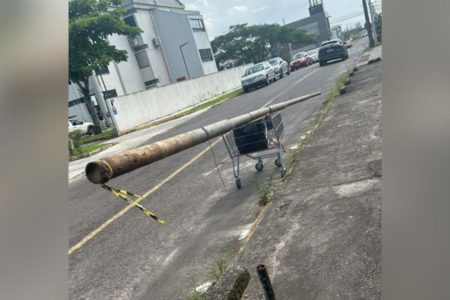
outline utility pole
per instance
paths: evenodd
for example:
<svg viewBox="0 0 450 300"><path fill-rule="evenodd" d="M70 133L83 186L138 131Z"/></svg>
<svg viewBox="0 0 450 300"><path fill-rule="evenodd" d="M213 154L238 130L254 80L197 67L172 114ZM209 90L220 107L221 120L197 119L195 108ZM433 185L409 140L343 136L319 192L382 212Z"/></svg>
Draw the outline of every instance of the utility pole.
<svg viewBox="0 0 450 300"><path fill-rule="evenodd" d="M370 22L367 6L366 0L362 0L364 12L366 22L365 24L365 28L367 31L369 39L369 43L370 47L374 47L375 43L373 37L373 35Z"/></svg>
<svg viewBox="0 0 450 300"><path fill-rule="evenodd" d="M99 160L90 162L86 165L85 172L87 177L91 182L96 184L105 183L111 179L145 166L182 151L188 149L231 131L233 129L265 116L269 113L273 113L284 109L292 105L308 100L321 94L320 91L312 94L307 95L271 105L236 117L219 121L215 123L174 136L158 142L133 149L108 157L104 157Z"/></svg>
<svg viewBox="0 0 450 300"><path fill-rule="evenodd" d="M369 0L369 7L371 19L372 20L371 27L373 34L374 42L376 43L378 42L378 38L375 26L376 14L373 4L371 1L372 0Z"/></svg>

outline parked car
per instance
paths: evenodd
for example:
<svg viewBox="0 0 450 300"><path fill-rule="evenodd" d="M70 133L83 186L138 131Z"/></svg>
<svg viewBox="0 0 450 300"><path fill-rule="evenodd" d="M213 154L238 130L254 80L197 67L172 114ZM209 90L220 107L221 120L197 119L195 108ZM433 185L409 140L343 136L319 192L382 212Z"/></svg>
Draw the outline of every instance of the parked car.
<svg viewBox="0 0 450 300"><path fill-rule="evenodd" d="M348 58L348 52L342 41L338 39L334 39L332 40L323 42L319 50L319 62L320 66L326 65L328 61L336 59L340 59L345 60Z"/></svg>
<svg viewBox="0 0 450 300"><path fill-rule="evenodd" d="M311 59L306 52L302 52L295 54L293 57L290 65L291 71L294 71L300 69L301 67L305 67L310 65L312 64L312 60Z"/></svg>
<svg viewBox="0 0 450 300"><path fill-rule="evenodd" d="M290 74L290 69L288 64L286 61L279 57L275 57L277 58L273 58L267 61L270 65L271 64L274 69L276 76L280 78L283 78L285 74L288 75Z"/></svg>
<svg viewBox="0 0 450 300"><path fill-rule="evenodd" d="M276 81L277 79L274 69L270 63L266 62L262 62L257 64L246 69L244 74L242 77L241 82L244 92L248 92L251 88L258 87L262 85L269 85L271 81Z"/></svg>
<svg viewBox="0 0 450 300"><path fill-rule="evenodd" d="M344 42L344 46L345 45L347 49L352 47L352 41L350 40L348 40Z"/></svg>
<svg viewBox="0 0 450 300"><path fill-rule="evenodd" d="M313 49L315 50L312 50L308 52L307 53L310 58L311 58L313 64L314 63L319 62L318 53L318 49Z"/></svg>
<svg viewBox="0 0 450 300"><path fill-rule="evenodd" d="M94 134L94 124L90 122L85 122L77 120L69 120L68 123L68 132L70 133L76 130L80 130L82 134L86 134L90 135Z"/></svg>

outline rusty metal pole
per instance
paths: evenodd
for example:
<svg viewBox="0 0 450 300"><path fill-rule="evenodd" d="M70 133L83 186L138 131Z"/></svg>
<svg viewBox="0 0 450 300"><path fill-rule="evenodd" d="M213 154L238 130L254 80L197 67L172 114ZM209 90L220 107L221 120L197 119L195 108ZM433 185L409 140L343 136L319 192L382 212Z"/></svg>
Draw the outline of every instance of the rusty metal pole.
<svg viewBox="0 0 450 300"><path fill-rule="evenodd" d="M257 272L259 280L263 289L265 300L275 300L275 297L271 282L265 265L258 265L257 268Z"/></svg>
<svg viewBox="0 0 450 300"><path fill-rule="evenodd" d="M207 141L213 138L221 135L235 128L262 117L269 113L279 111L287 107L320 95L319 92L300 97L259 109L255 111L232 118L220 121L201 128L190 131L158 142L123 152L113 156L104 158L87 164L85 169L85 173L87 177L92 183L97 184L106 183L111 179L139 168Z"/></svg>

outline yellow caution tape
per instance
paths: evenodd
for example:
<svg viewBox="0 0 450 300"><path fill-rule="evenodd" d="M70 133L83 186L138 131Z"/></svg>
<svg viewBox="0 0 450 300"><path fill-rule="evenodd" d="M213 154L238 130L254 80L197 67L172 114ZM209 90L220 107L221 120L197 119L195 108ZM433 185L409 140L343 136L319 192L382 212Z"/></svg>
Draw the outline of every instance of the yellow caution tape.
<svg viewBox="0 0 450 300"><path fill-rule="evenodd" d="M106 190L110 191L113 195L126 201L130 204L138 208L142 211L148 216L159 222L161 224L165 224L165 221L161 219L157 216L151 211L147 209L137 202L132 199L131 197L133 197L140 200L141 202L144 198L142 196L123 190L115 189L110 187L105 184L100 185Z"/></svg>

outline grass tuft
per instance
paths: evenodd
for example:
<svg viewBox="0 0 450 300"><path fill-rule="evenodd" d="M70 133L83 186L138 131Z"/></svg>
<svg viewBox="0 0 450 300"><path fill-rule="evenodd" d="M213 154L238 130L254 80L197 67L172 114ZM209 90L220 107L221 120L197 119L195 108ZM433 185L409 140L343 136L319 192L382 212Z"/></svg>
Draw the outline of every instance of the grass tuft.
<svg viewBox="0 0 450 300"><path fill-rule="evenodd" d="M187 299L188 300L207 300L206 296L205 296L199 292L198 291L194 291Z"/></svg>
<svg viewBox="0 0 450 300"><path fill-rule="evenodd" d="M258 205L263 206L267 205L271 200L274 194L275 189L272 176L270 176L270 177L267 182L267 183L260 187L258 187L259 195L260 195L258 203Z"/></svg>
<svg viewBox="0 0 450 300"><path fill-rule="evenodd" d="M102 133L94 135L88 136L83 136L81 139L81 144L85 144L92 143L99 141L101 141L111 139L116 137L113 130L106 130L102 132Z"/></svg>
<svg viewBox="0 0 450 300"><path fill-rule="evenodd" d="M79 159L90 156L90 155L95 154L108 148L115 145L115 143L108 143L106 144L90 144L85 146L81 146L81 153L79 150L75 149L72 151L70 159L73 160Z"/></svg>
<svg viewBox="0 0 450 300"><path fill-rule="evenodd" d="M216 260L212 268L211 273L212 277L217 281L220 277L226 270L228 266L227 262L223 259Z"/></svg>

